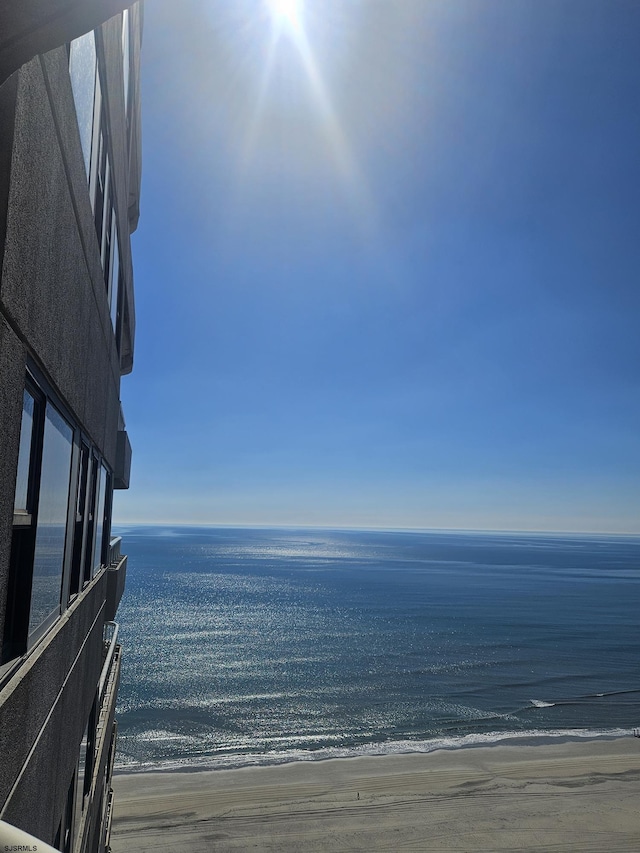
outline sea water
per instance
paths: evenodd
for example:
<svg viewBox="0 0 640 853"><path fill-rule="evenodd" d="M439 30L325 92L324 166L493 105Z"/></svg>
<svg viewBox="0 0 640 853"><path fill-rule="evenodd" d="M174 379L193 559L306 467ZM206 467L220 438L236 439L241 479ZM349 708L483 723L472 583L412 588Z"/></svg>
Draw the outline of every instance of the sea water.
<svg viewBox="0 0 640 853"><path fill-rule="evenodd" d="M575 535L221 528L149 526L118 530L129 557L126 592L117 614L124 653L118 711L119 734L117 764L121 769L219 768L307 759L428 750L524 737L592 737L628 734L640 721L639 623L640 619L640 538Z"/></svg>

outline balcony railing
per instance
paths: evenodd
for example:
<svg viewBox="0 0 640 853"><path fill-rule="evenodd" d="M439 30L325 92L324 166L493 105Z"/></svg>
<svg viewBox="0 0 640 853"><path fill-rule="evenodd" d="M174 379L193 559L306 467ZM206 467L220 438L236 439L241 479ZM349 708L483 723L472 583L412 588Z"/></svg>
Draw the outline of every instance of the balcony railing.
<svg viewBox="0 0 640 853"><path fill-rule="evenodd" d="M115 566L121 561L121 551L122 537L115 537L110 540L107 557L107 566Z"/></svg>
<svg viewBox="0 0 640 853"><path fill-rule="evenodd" d="M109 787L104 809L104 813L102 819L102 826L101 833L102 841L101 850L110 850L110 840L113 816L113 798L114 800L113 790Z"/></svg>
<svg viewBox="0 0 640 853"><path fill-rule="evenodd" d="M104 627L103 642L103 664L98 688L99 702L101 704L105 688L108 682L111 669L116 652L118 648L117 644L118 632L118 624L114 622L107 622Z"/></svg>
<svg viewBox="0 0 640 853"><path fill-rule="evenodd" d="M113 718L119 677L121 648L118 644L118 625L113 622L107 622L104 627L103 642L103 663L98 688L98 714L95 728L94 747L90 788L87 795L91 804L100 804L97 810L92 806L82 812L78 829L78 840L74 849L75 853L91 849L108 850L112 806L111 795L111 779L115 749L115 733L116 729ZM93 848L88 847L92 831L92 826L96 828L98 847L94 839Z"/></svg>

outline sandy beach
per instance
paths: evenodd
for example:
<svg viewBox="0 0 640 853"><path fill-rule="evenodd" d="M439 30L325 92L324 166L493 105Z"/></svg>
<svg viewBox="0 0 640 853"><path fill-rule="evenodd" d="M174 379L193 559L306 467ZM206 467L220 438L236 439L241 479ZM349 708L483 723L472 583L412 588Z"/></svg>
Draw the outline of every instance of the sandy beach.
<svg viewBox="0 0 640 853"><path fill-rule="evenodd" d="M114 781L116 800L111 842L113 853L157 851L164 853L219 851L446 851L640 851L640 740L629 738L535 745L503 745L415 754L295 763L279 766L202 772L118 774Z"/></svg>

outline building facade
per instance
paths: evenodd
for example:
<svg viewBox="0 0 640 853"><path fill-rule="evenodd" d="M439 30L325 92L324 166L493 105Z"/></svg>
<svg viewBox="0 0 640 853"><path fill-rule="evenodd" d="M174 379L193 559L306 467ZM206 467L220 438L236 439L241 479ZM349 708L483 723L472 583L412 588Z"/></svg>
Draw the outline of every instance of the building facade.
<svg viewBox="0 0 640 853"><path fill-rule="evenodd" d="M99 851L108 848L116 726L114 716L120 666L116 611L124 586L127 560L109 531L113 491L128 487L131 452L120 403L120 378L132 369L135 321L130 236L137 224L140 181L139 63L142 25L142 6L135 4L96 29L27 62L0 86L0 641L0 819L63 851Z"/></svg>

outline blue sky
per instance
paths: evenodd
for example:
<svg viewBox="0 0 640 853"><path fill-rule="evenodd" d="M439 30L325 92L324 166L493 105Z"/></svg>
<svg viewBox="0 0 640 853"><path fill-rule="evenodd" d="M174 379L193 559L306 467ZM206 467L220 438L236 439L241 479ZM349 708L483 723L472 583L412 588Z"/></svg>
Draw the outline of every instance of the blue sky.
<svg viewBox="0 0 640 853"><path fill-rule="evenodd" d="M640 532L640 60L637 48L640 4L631 0L307 0L298 4L298 25L276 19L265 0L148 0L145 11L142 94L144 131L142 217L133 241L138 329L134 373L123 380L122 397L134 453L131 490L115 495L115 520L254 524L567 530Z"/></svg>

